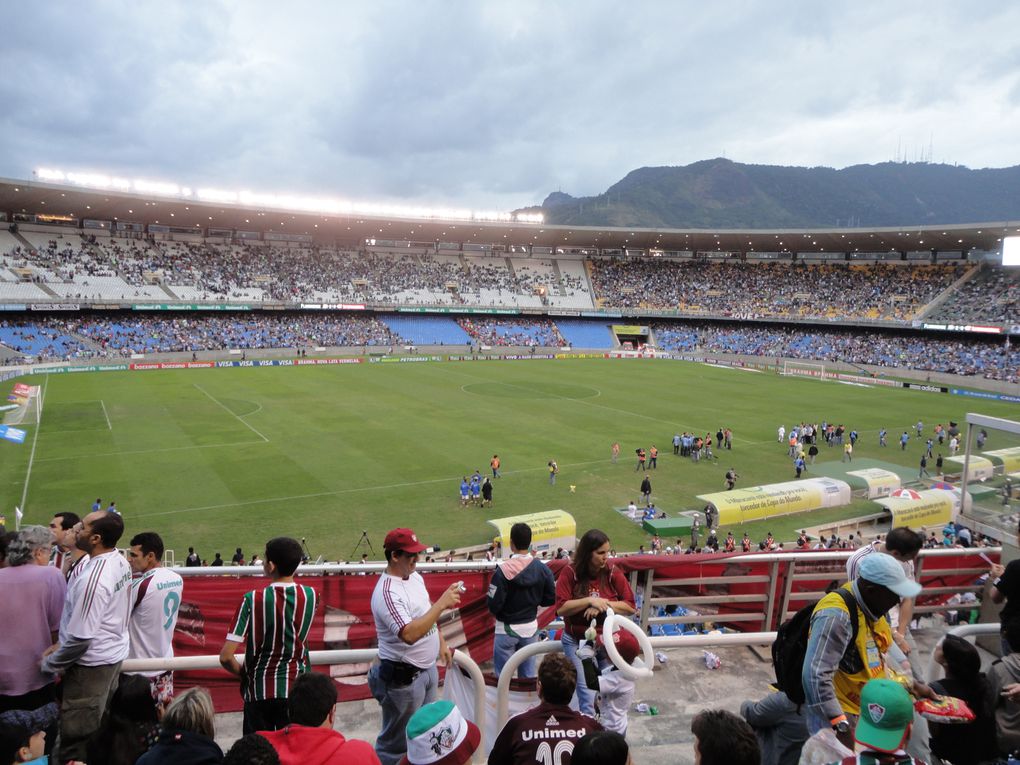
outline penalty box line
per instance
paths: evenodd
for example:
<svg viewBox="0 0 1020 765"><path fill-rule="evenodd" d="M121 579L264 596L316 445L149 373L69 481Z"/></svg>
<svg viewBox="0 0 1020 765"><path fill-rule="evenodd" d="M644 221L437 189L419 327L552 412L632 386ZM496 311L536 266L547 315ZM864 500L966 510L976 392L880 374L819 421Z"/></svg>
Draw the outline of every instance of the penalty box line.
<svg viewBox="0 0 1020 765"><path fill-rule="evenodd" d="M209 393L197 383L193 383L194 387L240 422L247 428L257 435L265 442L269 442L271 440L254 427L248 423L224 404Z"/></svg>
<svg viewBox="0 0 1020 765"><path fill-rule="evenodd" d="M243 501L239 502L138 514L138 517L151 517L184 513L224 509L271 503L288 502L296 500L311 499L357 493L427 485L441 483L452 483L460 480L457 476L437 479L369 486L297 495ZM562 465L565 467L581 467L594 464L611 464L609 459L601 459ZM546 466L509 471L504 471L502 475L512 475L540 471L544 472L548 470Z"/></svg>

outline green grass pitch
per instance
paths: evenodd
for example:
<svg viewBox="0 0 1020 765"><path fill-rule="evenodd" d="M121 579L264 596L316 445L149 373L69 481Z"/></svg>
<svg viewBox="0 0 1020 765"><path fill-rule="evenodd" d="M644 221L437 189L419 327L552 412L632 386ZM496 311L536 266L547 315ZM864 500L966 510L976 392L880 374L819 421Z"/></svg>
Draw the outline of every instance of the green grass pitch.
<svg viewBox="0 0 1020 765"><path fill-rule="evenodd" d="M1015 418L1017 406L901 389L862 387L670 361L581 359L193 370L54 375L46 382L45 405L37 438L32 426L24 446L0 441L0 506L11 522L14 506L25 503L25 522L46 524L55 510L86 512L97 497L118 502L129 531L158 530L180 560L192 544L204 558L241 546L248 555L275 534L307 538L312 554L347 560L364 528L380 556L383 533L398 524L414 527L424 541L445 548L481 543L494 533L485 519L560 508L574 515L580 531L595 526L605 529L618 549L636 549L647 536L612 510L640 497L632 456L636 447L659 446L659 468L651 474L654 501L668 512L702 507L695 495L722 489L725 470L734 466L744 486L794 479L785 448L776 442L776 427L806 420L841 422L862 434L855 456L880 458L916 469L923 443L913 436L906 453L899 450L896 437L922 419L928 432L936 422L962 421L967 411ZM694 464L671 454L674 431L713 432L728 425L734 432L733 451L719 451L720 462ZM504 477L495 482L494 508L461 508L458 494L460 478L476 468L486 475L492 454L501 455ZM768 529L787 539L808 519L794 516L748 526L755 540ZM860 501L852 508L811 515L814 522L872 511L875 505ZM561 468L556 486L549 486L546 465L553 458ZM880 451L876 432L883 426L890 430L889 447ZM610 464L610 444L622 444L620 463ZM996 434L987 449L1017 445ZM839 460L839 453L822 445L820 460Z"/></svg>

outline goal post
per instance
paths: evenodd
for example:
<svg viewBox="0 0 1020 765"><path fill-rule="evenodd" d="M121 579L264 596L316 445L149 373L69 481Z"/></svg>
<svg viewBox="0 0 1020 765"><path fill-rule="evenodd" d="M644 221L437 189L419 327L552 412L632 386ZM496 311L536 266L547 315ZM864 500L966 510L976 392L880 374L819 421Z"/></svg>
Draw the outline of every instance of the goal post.
<svg viewBox="0 0 1020 765"><path fill-rule="evenodd" d="M799 376L810 377L818 379L827 379L825 364L821 362L810 362L795 360L784 360L783 363L781 374L785 376Z"/></svg>

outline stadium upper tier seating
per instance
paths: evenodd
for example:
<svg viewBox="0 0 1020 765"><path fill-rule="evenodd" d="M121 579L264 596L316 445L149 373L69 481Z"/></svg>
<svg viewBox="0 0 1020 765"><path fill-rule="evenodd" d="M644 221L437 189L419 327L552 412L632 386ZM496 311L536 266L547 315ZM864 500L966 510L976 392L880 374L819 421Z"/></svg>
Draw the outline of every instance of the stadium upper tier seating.
<svg viewBox="0 0 1020 765"><path fill-rule="evenodd" d="M945 300L925 317L931 320L949 322L970 322L1017 323L1020 319L1020 268L1011 268L995 265L987 266L948 295Z"/></svg>
<svg viewBox="0 0 1020 765"><path fill-rule="evenodd" d="M1020 320L1020 275L999 266L961 261L936 264L897 261L820 263L727 260L722 261L550 256L506 256L476 252L370 249L355 251L316 245L280 245L257 241L241 243L195 236L174 240L111 238L107 232L82 234L69 229L0 233L0 301L75 300L297 302L351 302L387 305L493 306L545 310L630 309L735 318L790 318L832 321L851 319L906 324L917 319L1009 323Z"/></svg>

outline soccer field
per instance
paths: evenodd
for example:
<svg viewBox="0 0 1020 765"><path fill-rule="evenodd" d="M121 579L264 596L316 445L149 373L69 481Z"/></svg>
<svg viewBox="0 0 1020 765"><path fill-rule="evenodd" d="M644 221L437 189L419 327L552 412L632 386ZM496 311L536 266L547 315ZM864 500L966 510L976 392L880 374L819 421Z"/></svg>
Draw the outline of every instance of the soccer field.
<svg viewBox="0 0 1020 765"><path fill-rule="evenodd" d="M726 469L736 468L740 487L789 480L795 476L775 428L805 421L842 423L862 434L854 457L880 458L916 469L924 441L913 437L903 453L895 439L920 419L929 435L935 422L962 421L967 411L1016 418L1017 406L910 390L852 386L671 360L553 360L422 363L98 373L29 378L46 386L41 425L20 446L0 441L0 505L11 521L15 505L25 504L25 522L46 524L55 510L86 512L94 500L115 501L127 521L127 534L156 529L181 560L190 544L206 559L240 546L248 555L275 534L306 538L311 554L347 560L365 529L379 558L384 531L401 524L415 528L424 542L446 548L482 543L494 534L486 519L560 508L575 516L579 530L602 527L618 549L635 549L647 540L641 529L612 510L640 498L633 454L637 446L660 448L659 468L651 473L655 504L670 513L702 507L695 495L721 490ZM722 426L734 430L733 450L717 451L720 461L695 463L672 455L671 438L676 431L714 432ZM461 508L459 479L477 468L485 476L493 453L501 455L503 477L495 482L493 508ZM875 511L873 503L859 502L852 507L812 514L815 521ZM807 520L801 515L766 523L781 539ZM546 464L554 458L560 466L557 485L549 486ZM610 462L610 445L618 440L622 447L619 465ZM890 447L878 449L878 428L888 428ZM840 459L838 452L822 445L819 461ZM763 535L764 524L749 524L753 539ZM997 439L985 448L1014 446Z"/></svg>

